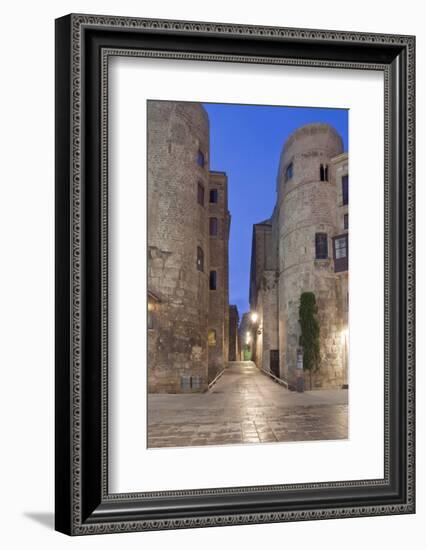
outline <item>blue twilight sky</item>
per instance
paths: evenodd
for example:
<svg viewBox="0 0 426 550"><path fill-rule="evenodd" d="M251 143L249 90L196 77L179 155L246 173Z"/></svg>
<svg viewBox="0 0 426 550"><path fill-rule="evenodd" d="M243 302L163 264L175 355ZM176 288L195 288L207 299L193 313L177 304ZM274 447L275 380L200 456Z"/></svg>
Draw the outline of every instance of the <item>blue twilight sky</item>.
<svg viewBox="0 0 426 550"><path fill-rule="evenodd" d="M229 248L230 304L237 304L240 317L249 309L249 283L253 224L263 221L271 216L276 198L276 183L280 154L285 141L294 130L305 124L321 122L332 124L342 137L345 151L348 151L348 110L336 109L221 104L203 104L209 116L210 122L210 170L225 171L228 176L229 209L232 216Z"/></svg>

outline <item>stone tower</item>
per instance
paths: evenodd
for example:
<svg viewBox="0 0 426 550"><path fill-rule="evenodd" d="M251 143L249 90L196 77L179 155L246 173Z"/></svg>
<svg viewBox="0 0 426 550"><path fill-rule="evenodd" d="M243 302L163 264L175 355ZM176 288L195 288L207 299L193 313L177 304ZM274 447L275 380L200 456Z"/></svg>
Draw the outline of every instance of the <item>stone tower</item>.
<svg viewBox="0 0 426 550"><path fill-rule="evenodd" d="M148 211L149 215L148 238L148 392L202 391L208 385L208 345L207 341L209 296L209 221L208 210L205 204L209 187L209 121L204 108L197 103L158 101L148 101Z"/></svg>
<svg viewBox="0 0 426 550"><path fill-rule="evenodd" d="M292 386L296 384L296 377L302 373L296 369L300 334L299 319L299 306L301 294L306 291L315 292L320 326L320 345L321 361L320 370L312 376L312 387L339 387L344 381L340 343L341 317L339 310L341 301L339 278L334 269L332 237L338 233L336 214L337 198L336 186L331 181L332 159L343 152L342 137L328 124L312 124L303 127L294 132L286 142L280 160L278 179L276 215L274 219L278 236L278 255L279 277L278 302L280 366L280 376ZM305 374L305 383L309 388L309 375Z"/></svg>

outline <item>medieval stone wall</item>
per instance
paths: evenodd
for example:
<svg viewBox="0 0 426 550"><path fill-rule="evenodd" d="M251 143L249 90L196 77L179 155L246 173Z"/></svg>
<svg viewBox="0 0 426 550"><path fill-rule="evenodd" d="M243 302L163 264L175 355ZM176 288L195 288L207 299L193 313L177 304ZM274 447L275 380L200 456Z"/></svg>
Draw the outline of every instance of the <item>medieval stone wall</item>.
<svg viewBox="0 0 426 550"><path fill-rule="evenodd" d="M321 359L320 370L312 376L313 387L333 387L343 384L338 301L338 278L334 272L332 238L337 232L336 208L337 204L336 187L331 181L331 159L341 153L343 149L341 138L331 126L323 124L307 125L293 133L284 148L280 161L278 194L279 214L279 263L280 277L279 300L279 316L287 321L280 333L280 370L282 375L290 384L295 385L297 374L296 365L300 331L298 312L301 294L306 291L315 292L320 326L320 339ZM327 257L319 260L316 256L316 237L318 233L327 235ZM321 165L328 173L321 182ZM293 168L289 177L289 165Z"/></svg>
<svg viewBox="0 0 426 550"><path fill-rule="evenodd" d="M208 356L207 339L209 296L208 284L209 264L208 209L197 202L198 184L204 187L207 196L209 181L209 120L201 104L160 101L148 101L148 290L154 298L149 301L152 322L148 332L148 391L156 392L200 391L208 386Z"/></svg>
<svg viewBox="0 0 426 550"><path fill-rule="evenodd" d="M262 346L261 365L264 370L271 371L271 352L279 349L278 334L278 272L274 270L270 271L264 271L259 291L261 307L261 312L259 316L261 320L258 330L257 339L262 342Z"/></svg>
<svg viewBox="0 0 426 550"><path fill-rule="evenodd" d="M251 278L250 291L250 305L252 312L256 313L257 319L252 325L253 349L253 360L265 370L270 371L270 358L271 350L278 350L278 296L277 292L278 284L277 257L271 219L253 226Z"/></svg>
<svg viewBox="0 0 426 550"><path fill-rule="evenodd" d="M267 231L264 222L255 225L253 235L250 298L251 309L258 312L262 330L256 333L256 358L258 365L269 371L271 363L271 350L279 350L279 376L294 388L298 377L305 376L305 387L320 388L340 387L347 382L347 343L348 313L348 270L344 268L339 272L335 268L334 239L346 234L348 221L348 205L343 203L342 188L342 178L348 175L347 154L342 153L343 147L341 138L334 128L325 124L312 124L303 127L294 132L286 142L281 155L277 181L277 201ZM300 335L299 313L300 297L303 292L314 292L317 301L320 330L320 368L311 377L297 369L297 353ZM318 254L316 243L318 238L324 239L327 246ZM275 271L269 268L267 258L276 258L277 263ZM265 231L268 235L268 240L263 237Z"/></svg>

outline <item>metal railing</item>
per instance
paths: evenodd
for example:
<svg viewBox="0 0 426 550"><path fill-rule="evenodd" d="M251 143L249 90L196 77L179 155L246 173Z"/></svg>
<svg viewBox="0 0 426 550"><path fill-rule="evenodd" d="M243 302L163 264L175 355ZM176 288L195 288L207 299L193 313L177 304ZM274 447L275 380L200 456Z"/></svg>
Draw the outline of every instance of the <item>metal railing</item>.
<svg viewBox="0 0 426 550"><path fill-rule="evenodd" d="M214 379L208 384L208 391L216 383L223 374L225 370L225 367L223 370L218 373Z"/></svg>
<svg viewBox="0 0 426 550"><path fill-rule="evenodd" d="M288 388L288 383L281 379L276 376L269 371L266 370L258 367L261 372L270 377L277 383L284 386L287 390Z"/></svg>

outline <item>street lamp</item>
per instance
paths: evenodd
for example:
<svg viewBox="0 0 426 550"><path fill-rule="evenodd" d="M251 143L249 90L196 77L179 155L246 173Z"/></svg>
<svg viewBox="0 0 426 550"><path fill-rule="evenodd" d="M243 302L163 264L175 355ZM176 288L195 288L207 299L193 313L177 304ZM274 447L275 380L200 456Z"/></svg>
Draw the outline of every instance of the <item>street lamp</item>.
<svg viewBox="0 0 426 550"><path fill-rule="evenodd" d="M258 318L258 314L256 312L252 312L251 317L251 321L254 323L256 323Z"/></svg>

